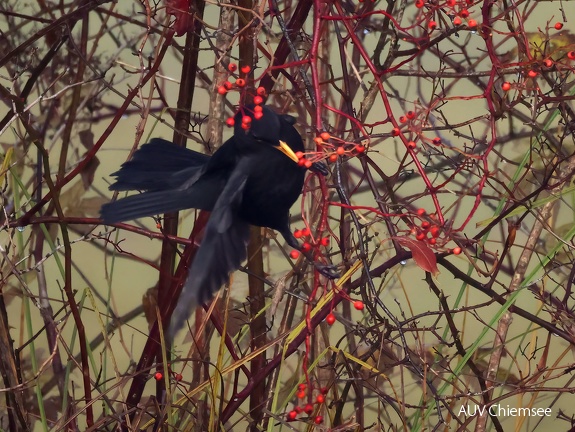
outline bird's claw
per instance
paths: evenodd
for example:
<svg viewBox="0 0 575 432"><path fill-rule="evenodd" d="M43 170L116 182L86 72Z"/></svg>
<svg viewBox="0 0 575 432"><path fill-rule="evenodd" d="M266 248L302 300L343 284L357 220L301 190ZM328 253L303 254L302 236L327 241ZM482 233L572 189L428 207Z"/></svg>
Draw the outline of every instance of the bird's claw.
<svg viewBox="0 0 575 432"><path fill-rule="evenodd" d="M309 169L313 172L317 174L322 174L320 175L326 176L330 173L329 172L326 165L320 162L316 162L312 164L312 165Z"/></svg>
<svg viewBox="0 0 575 432"><path fill-rule="evenodd" d="M323 264L315 262L314 265L317 271L318 271L324 276L330 279L336 279L340 277L340 275L338 271L336 266L332 265Z"/></svg>

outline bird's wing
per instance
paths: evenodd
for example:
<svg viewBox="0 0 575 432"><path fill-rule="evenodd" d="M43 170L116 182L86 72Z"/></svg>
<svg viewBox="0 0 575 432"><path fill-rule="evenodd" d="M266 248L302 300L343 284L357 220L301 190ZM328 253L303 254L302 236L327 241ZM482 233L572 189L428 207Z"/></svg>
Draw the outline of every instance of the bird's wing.
<svg viewBox="0 0 575 432"><path fill-rule="evenodd" d="M247 246L250 231L249 224L238 217L238 211L243 195L247 180L246 170L239 164L233 171L212 212L204 233L203 240L191 266L188 277L173 315L171 331L173 335L181 328L192 312L193 307L206 301L228 281L230 273L238 269L243 261L247 258Z"/></svg>
<svg viewBox="0 0 575 432"><path fill-rule="evenodd" d="M110 190L124 191L131 190L140 190L153 191L171 189L175 188L183 183L180 179L190 180L192 177L197 179L210 159L210 156L182 147L160 138L155 138L143 145L135 152L131 160L124 163L119 171L111 174L116 177L116 182L110 186Z"/></svg>

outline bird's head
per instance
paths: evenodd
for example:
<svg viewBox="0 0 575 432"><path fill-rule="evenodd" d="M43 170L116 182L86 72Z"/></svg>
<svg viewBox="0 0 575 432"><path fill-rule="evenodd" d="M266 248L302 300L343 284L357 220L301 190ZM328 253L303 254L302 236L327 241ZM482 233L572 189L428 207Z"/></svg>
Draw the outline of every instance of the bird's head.
<svg viewBox="0 0 575 432"><path fill-rule="evenodd" d="M241 108L235 116L234 123L234 136L241 142L253 142L254 140L260 143L270 145L276 148L296 163L300 160L295 153L299 151L304 152L304 146L301 136L294 127L295 122L295 118L289 115L279 115L269 108L265 106L260 106L261 110L253 105L248 105Z"/></svg>

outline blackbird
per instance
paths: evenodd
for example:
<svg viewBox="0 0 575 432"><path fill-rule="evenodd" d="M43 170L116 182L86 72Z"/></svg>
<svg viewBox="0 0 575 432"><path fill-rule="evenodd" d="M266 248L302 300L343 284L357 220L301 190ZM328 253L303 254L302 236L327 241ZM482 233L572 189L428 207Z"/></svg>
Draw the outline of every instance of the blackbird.
<svg viewBox="0 0 575 432"><path fill-rule="evenodd" d="M298 158L295 153L304 151L303 139L294 127L295 118L288 115L279 115L264 105L259 116L251 105L240 109L234 119L234 134L210 157L156 137L145 144L114 174L116 181L109 189L118 191L139 190L143 192L104 205L101 210L102 220L108 224L191 208L211 211L201 244L193 262L172 319L172 334L180 329L194 306L205 302L228 281L230 273L238 269L247 256L247 244L249 240L250 225L272 228L280 233L291 247L302 250L289 225L289 210L301 193L306 169L298 165ZM314 263L319 270L328 277L337 277L333 267ZM316 163L310 169L324 175L328 172L324 165ZM312 256L302 251L310 261Z"/></svg>

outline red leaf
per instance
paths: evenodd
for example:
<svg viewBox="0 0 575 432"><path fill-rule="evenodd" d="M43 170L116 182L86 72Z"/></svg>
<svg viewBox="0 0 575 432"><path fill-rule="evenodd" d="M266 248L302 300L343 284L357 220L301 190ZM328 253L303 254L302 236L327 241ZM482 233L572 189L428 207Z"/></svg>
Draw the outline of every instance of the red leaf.
<svg viewBox="0 0 575 432"><path fill-rule="evenodd" d="M392 237L392 239L396 241L401 245L408 249L412 252L412 257L418 266L425 271L429 272L435 277L439 272L435 253L428 247L426 243L406 237Z"/></svg>

